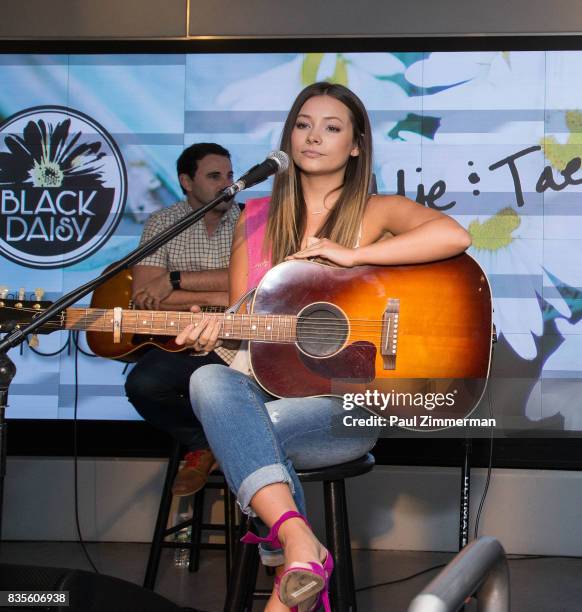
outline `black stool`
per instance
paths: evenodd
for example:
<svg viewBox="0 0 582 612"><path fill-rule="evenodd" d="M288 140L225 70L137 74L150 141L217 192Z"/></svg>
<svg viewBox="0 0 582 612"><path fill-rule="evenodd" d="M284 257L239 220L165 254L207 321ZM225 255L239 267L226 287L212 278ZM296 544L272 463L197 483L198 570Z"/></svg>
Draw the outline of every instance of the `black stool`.
<svg viewBox="0 0 582 612"><path fill-rule="evenodd" d="M344 480L370 472L373 468L375 461L373 456L369 453L359 459L346 463L320 469L298 472L301 482L323 482L327 548L333 556L335 567L330 586L331 604L334 612L356 612L357 608L354 583L347 507ZM271 591L259 591L255 589L259 560L257 545L239 543L238 542L229 580L224 612L251 612L254 597L268 598ZM247 517L240 525L240 537L249 529L254 530L252 520Z"/></svg>
<svg viewBox="0 0 582 612"><path fill-rule="evenodd" d="M189 545L190 553L188 567L189 571L197 571L199 567L200 549L221 549L226 551L226 575L228 584L232 562L232 552L235 548L236 528L236 509L234 497L221 474L217 474L221 480L214 482L208 482L194 497L192 518L168 528L167 525L173 497L171 489L180 465L182 450L180 443L175 443L169 459L147 565L143 586L147 589L154 590L162 548L184 548L184 543L165 541L166 537L191 526L192 533ZM224 493L224 512L225 520L224 524L203 523L204 495L205 489L221 489ZM202 530L223 532L225 536L225 543L201 543Z"/></svg>

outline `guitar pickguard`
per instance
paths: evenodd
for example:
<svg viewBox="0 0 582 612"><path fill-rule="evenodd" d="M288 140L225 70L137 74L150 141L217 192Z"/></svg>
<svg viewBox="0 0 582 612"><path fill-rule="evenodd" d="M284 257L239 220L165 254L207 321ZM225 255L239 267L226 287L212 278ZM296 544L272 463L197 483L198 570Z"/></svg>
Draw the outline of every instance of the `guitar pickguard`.
<svg viewBox="0 0 582 612"><path fill-rule="evenodd" d="M309 370L321 377L332 380L336 379L352 383L367 383L373 381L375 377L375 369L376 347L370 342L360 341L352 344L333 356L325 358L313 358L296 349L301 361Z"/></svg>

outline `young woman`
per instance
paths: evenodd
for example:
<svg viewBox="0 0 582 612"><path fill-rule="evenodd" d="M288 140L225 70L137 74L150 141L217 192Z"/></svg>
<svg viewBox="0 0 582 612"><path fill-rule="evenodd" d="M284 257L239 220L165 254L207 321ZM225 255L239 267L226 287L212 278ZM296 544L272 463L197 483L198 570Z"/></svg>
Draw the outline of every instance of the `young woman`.
<svg viewBox="0 0 582 612"><path fill-rule="evenodd" d="M318 82L303 90L293 104L283 130L281 148L293 160L288 171L275 179L270 203L262 199L248 202L235 231L230 266L230 303L236 302L250 287L254 287L269 268L287 259L314 258L347 268L363 264L394 265L433 261L459 254L471 244L469 234L451 218L399 196L369 196L372 150L371 130L367 113L359 97L343 86ZM265 539L247 535L247 541L261 542L262 563L278 566L275 588L266 608L269 612L282 612L290 608L304 612L330 607L327 592L334 561L312 532L305 518L304 496L294 468L308 469L337 464L358 458L374 446L378 433L376 429L355 437L337 436L344 411L340 397L277 399L266 393L240 364L244 353L238 352L238 369L212 364L197 370L191 380L191 399L194 411L202 424L211 447L244 513L259 517L271 531ZM184 330L176 340L197 350L210 351L218 344L219 321L205 320Z"/></svg>

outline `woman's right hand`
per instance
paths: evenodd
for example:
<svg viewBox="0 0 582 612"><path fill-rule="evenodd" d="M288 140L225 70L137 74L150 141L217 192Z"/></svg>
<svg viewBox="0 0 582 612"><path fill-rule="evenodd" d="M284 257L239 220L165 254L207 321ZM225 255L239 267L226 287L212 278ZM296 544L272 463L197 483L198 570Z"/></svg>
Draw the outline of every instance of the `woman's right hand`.
<svg viewBox="0 0 582 612"><path fill-rule="evenodd" d="M202 317L197 323L186 326L178 335L175 340L176 344L188 347L198 352L211 352L217 347L222 345L222 340L218 338L221 325L220 319L211 316L207 317ZM199 306L192 306L190 311L198 314L201 310Z"/></svg>

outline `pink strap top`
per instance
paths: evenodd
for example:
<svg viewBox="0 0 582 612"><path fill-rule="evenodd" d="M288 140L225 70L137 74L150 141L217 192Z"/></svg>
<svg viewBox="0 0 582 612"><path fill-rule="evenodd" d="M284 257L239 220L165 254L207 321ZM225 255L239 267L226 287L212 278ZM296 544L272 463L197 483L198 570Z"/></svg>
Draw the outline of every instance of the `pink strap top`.
<svg viewBox="0 0 582 612"><path fill-rule="evenodd" d="M266 197L248 200L245 205L245 225L247 245L248 263L248 278L247 287L249 290L256 287L267 272L272 267L271 260L271 249L264 253L263 246L269 212L270 196Z"/></svg>
<svg viewBox="0 0 582 612"><path fill-rule="evenodd" d="M248 200L245 205L245 228L247 244L248 266L248 273L247 290L255 289L267 272L272 267L270 248L267 254L263 250L263 244L266 231L269 210L270 196ZM253 376L251 371L248 345L248 341L243 340L230 366L233 369L241 372L248 376Z"/></svg>

